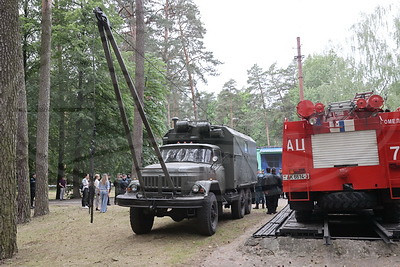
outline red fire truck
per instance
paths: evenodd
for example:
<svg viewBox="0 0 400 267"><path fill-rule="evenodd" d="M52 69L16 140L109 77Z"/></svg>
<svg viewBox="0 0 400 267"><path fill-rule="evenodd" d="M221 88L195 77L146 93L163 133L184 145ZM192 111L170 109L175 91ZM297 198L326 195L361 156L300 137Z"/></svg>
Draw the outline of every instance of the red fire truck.
<svg viewBox="0 0 400 267"><path fill-rule="evenodd" d="M387 222L400 222L400 108L393 112L381 109L385 100L380 96L370 92L357 94L353 100L331 103L326 107L320 103L315 104L308 100L301 101L297 106L297 113L302 119L294 122L285 121L283 139L283 184L291 209L295 210L296 219L300 222L308 221L320 211L324 213L351 212L364 209L372 209Z"/></svg>

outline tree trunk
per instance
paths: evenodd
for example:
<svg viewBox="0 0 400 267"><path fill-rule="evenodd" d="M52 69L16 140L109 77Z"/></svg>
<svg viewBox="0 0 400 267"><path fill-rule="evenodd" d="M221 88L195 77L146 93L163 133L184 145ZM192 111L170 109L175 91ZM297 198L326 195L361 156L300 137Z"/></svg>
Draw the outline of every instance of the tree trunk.
<svg viewBox="0 0 400 267"><path fill-rule="evenodd" d="M74 198L80 198L79 186L83 177L81 162L82 151L81 140L82 137L81 132L82 119L79 116L76 121L75 127L75 131L76 135L75 137L73 170L73 194ZM83 95L82 91L83 83L83 72L79 70L79 79L77 101L78 110L82 110L83 102Z"/></svg>
<svg viewBox="0 0 400 267"><path fill-rule="evenodd" d="M264 92L263 91L263 87L262 87L260 82L258 79L258 86L260 91L263 108L264 114L265 128L266 132L267 144L268 148L270 145L269 128L268 119L268 114L266 105L265 100Z"/></svg>
<svg viewBox="0 0 400 267"><path fill-rule="evenodd" d="M136 38L135 74L135 84L139 99L143 103L143 99L145 83L144 70L144 53L145 55L144 44L145 35L144 32L144 15L143 0L136 0L136 7L135 11L136 17ZM138 110L135 105L134 115L133 139L136 155L137 161L141 167L142 161L143 135L143 124ZM136 171L135 167L132 167L132 176L137 177Z"/></svg>
<svg viewBox="0 0 400 267"><path fill-rule="evenodd" d="M51 0L42 0L42 31L40 61L40 80L38 104L37 133L36 138L37 136L36 169L36 202L34 216L41 216L49 213L48 190L48 153L49 131L49 119L50 97L50 74L51 42Z"/></svg>
<svg viewBox="0 0 400 267"><path fill-rule="evenodd" d="M25 85L25 81L23 85L20 89L18 96L18 113L17 146L17 153L16 170L18 185L18 192L17 201L18 205L17 222L20 223L25 223L30 221L30 187L29 178L28 155L28 131L27 108L27 103Z"/></svg>
<svg viewBox="0 0 400 267"><path fill-rule="evenodd" d="M179 25L180 31L180 36L182 44L185 60L186 69L188 74L189 87L191 91L193 108L194 118L196 121L198 118L198 114L196 100L196 95L194 85L194 81L192 75L192 73L190 67L190 61L189 56L186 45L184 41L184 37L182 27L183 26Z"/></svg>
<svg viewBox="0 0 400 267"><path fill-rule="evenodd" d="M60 187L58 182L61 178L65 176L65 165L64 161L65 151L65 113L62 107L65 100L64 99L65 87L64 89L65 84L63 78L63 69L62 52L62 48L59 44L57 48L59 54L58 65L58 74L60 78L58 88L59 102L58 100L60 110L59 115L58 130L59 128L58 145L58 167L57 182L57 186L56 199L60 199Z"/></svg>
<svg viewBox="0 0 400 267"><path fill-rule="evenodd" d="M16 238L17 238L16 217L16 147L17 116L17 98L18 94L24 86L24 74L22 52L20 44L21 38L19 33L18 16L18 2L13 0L0 0L0 78L0 137L0 147L1 147L0 160L0 259L9 258L13 256L17 251L17 247Z"/></svg>

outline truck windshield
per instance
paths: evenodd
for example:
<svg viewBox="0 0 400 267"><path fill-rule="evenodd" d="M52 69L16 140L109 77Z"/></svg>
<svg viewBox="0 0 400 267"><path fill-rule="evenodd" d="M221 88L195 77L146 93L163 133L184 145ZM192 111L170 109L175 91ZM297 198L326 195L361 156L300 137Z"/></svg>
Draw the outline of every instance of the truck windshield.
<svg viewBox="0 0 400 267"><path fill-rule="evenodd" d="M165 162L186 162L207 163L211 163L212 155L212 150L207 148L165 148L160 151Z"/></svg>

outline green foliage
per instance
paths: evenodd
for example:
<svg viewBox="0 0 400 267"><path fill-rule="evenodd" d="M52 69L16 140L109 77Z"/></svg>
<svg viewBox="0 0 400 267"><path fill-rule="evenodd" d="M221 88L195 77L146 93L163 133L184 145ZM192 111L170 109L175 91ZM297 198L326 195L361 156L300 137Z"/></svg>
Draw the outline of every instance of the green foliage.
<svg viewBox="0 0 400 267"><path fill-rule="evenodd" d="M95 172L130 172L132 161L110 78L92 8L99 6L105 11L113 27L114 35L133 79L134 69L134 46L126 40L134 26L133 19L128 15L126 1L73 0L55 0L53 10L51 100L49 172L52 180L56 178L61 148L65 148L64 159L67 174L89 172L91 147L95 147ZM206 75L217 75L215 67L221 63L205 47L203 41L206 30L200 18L200 12L192 0L169 0L169 8L165 10L166 0L146 1L146 44L144 108L158 142L167 130L168 118L175 117L193 119L193 101L190 90L189 73L193 76L194 86L199 82L206 82ZM400 45L400 14L393 7L378 7L372 14L364 14L359 22L352 27L353 38L348 46L352 48L352 56L345 57L333 50L305 57L303 70L305 98L315 102L328 103L352 98L356 92L371 91L382 93L387 100L386 106L393 110L400 105L399 58L397 51ZM270 146L281 146L282 126L285 119L297 120L296 106L299 101L297 67L294 63L283 67L274 62L265 69L256 64L248 70L248 80L245 88L239 88L234 80L227 81L218 95L195 91L199 119L208 120L216 124L225 124L254 138L260 147L269 144L266 132L268 127ZM38 86L41 2L24 0L20 2L22 36L28 104L30 169L34 172L36 119ZM120 69L115 67L129 121L133 128L133 101ZM147 134L144 130L143 164L147 165L155 160L154 153L147 140ZM66 139L61 139L64 131Z"/></svg>

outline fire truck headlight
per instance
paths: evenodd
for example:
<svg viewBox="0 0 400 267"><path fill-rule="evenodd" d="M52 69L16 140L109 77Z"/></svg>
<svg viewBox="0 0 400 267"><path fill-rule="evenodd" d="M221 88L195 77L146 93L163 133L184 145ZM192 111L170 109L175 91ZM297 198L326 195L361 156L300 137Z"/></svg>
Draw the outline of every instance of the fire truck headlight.
<svg viewBox="0 0 400 267"><path fill-rule="evenodd" d="M308 120L311 125L315 125L317 122L317 118L315 117L313 117Z"/></svg>

